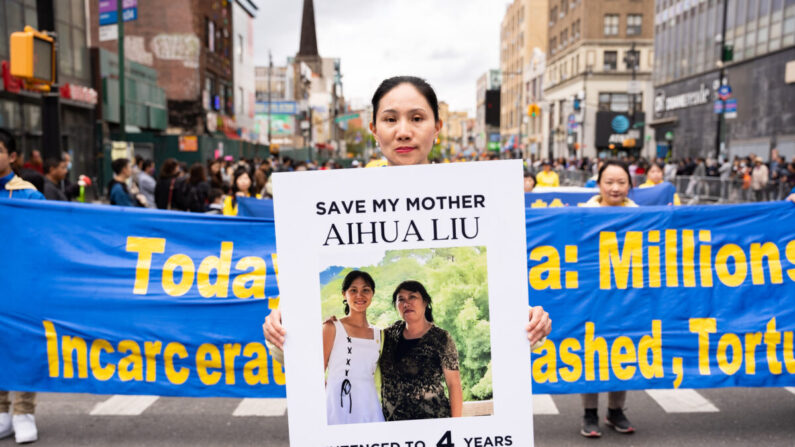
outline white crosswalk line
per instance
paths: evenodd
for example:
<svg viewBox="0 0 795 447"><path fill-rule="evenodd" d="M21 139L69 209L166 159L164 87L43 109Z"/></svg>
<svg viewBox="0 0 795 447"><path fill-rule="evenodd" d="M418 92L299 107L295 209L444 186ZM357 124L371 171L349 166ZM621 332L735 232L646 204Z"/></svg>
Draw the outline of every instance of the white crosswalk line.
<svg viewBox="0 0 795 447"><path fill-rule="evenodd" d="M651 390L645 390L647 394L654 399L656 403L662 407L667 413L692 413L719 412L719 409L703 396L693 389L655 389Z"/></svg>
<svg viewBox="0 0 795 447"><path fill-rule="evenodd" d="M558 415L559 411L552 398L550 394L533 394L533 411L534 415Z"/></svg>
<svg viewBox="0 0 795 447"><path fill-rule="evenodd" d="M791 393L795 394L795 387L785 387L785 389Z"/></svg>
<svg viewBox="0 0 795 447"><path fill-rule="evenodd" d="M159 398L158 396L140 396L114 395L108 399L95 405L89 415L110 415L131 416L140 415L149 407L156 402Z"/></svg>
<svg viewBox="0 0 795 447"><path fill-rule="evenodd" d="M287 403L286 399L280 398L244 398L233 412L233 416L283 416L287 409Z"/></svg>

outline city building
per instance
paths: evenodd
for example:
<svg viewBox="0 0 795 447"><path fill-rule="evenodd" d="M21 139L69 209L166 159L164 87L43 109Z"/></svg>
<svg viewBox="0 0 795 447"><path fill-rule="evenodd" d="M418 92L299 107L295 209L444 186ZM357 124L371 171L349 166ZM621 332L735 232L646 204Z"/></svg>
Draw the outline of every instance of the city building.
<svg viewBox="0 0 795 447"><path fill-rule="evenodd" d="M293 148L303 146L303 141L297 143L295 139L301 136L297 134L296 122L297 106L293 96L294 80L294 64L288 64L284 66L255 66L256 101L255 110L255 128L259 135L259 141L265 144L273 143L277 147ZM269 116L271 125L269 134Z"/></svg>
<svg viewBox="0 0 795 447"><path fill-rule="evenodd" d="M235 104L235 120L242 138L251 141L259 141L259 135L254 127L255 107L255 91L256 93L254 58L254 34L253 27L258 7L250 0L235 0L233 7L233 29L235 37L233 41L233 49L234 59L233 63Z"/></svg>
<svg viewBox="0 0 795 447"><path fill-rule="evenodd" d="M501 77L500 70L492 68L478 78L476 86L476 114L474 127L475 145L478 150L482 151L487 149L499 151L500 135L500 95Z"/></svg>
<svg viewBox="0 0 795 447"><path fill-rule="evenodd" d="M233 3L228 0L209 2L186 0L171 0L167 2L137 2L137 20L125 21L124 32L125 58L156 70L158 74L158 84L165 90L168 110L168 133L198 135L207 133L223 135L231 139L239 139L238 128L235 122L233 55ZM118 43L116 37L98 25L99 0L90 0L91 28L91 40L99 47L114 53L118 53Z"/></svg>
<svg viewBox="0 0 795 447"><path fill-rule="evenodd" d="M615 157L624 155L650 157L656 153L650 139L650 128L645 117L652 114L652 91L654 0L557 0L549 3L549 21L547 25L549 39L543 93L549 108L548 113L543 113L549 136L544 144L546 151L545 158L570 157Z"/></svg>
<svg viewBox="0 0 795 447"><path fill-rule="evenodd" d="M535 48L530 60L524 68L523 73L524 88L523 97L523 107L527 114L526 122L523 126L522 134L526 136L525 144L526 144L525 156L535 159L544 157L544 143L548 137L548 126L543 125L544 113L549 113L549 104L545 101L543 93L544 83L544 76L546 69L546 52L539 48Z"/></svg>
<svg viewBox="0 0 795 447"><path fill-rule="evenodd" d="M55 30L58 36L59 48L56 68L60 98L60 117L61 149L71 154L73 167L69 175L72 182L77 181L77 176L83 174L93 177L97 175L96 155L99 150L95 136L96 108L99 93L93 88L91 63L86 37L86 28L88 21L83 0L61 0L51 2L54 8ZM22 31L26 25L40 30L36 2L19 0L5 0L0 3L0 66L2 70L2 81L0 85L0 128L9 130L16 137L18 150L28 159L34 149L42 151L42 97L40 92L28 89L20 80L10 75L9 37L13 32Z"/></svg>
<svg viewBox="0 0 795 447"><path fill-rule="evenodd" d="M655 7L655 70L653 79L655 91L653 117L657 155L677 157L742 157L752 153L767 159L773 147L789 160L795 157L795 118L792 112L795 101L795 4L791 1L758 1L718 0L682 2L658 0ZM725 50L721 49L724 14L726 19ZM724 69L723 81L720 74L722 65ZM717 138L719 126L721 138Z"/></svg>
<svg viewBox="0 0 795 447"><path fill-rule="evenodd" d="M522 134L522 123L527 111L527 103L524 94L524 69L533 56L535 48L545 51L547 47L547 37L546 11L551 0L514 0L507 8L501 24L500 41L500 67L502 76L501 87L501 102L500 132L504 149L518 152L526 150L527 136Z"/></svg>

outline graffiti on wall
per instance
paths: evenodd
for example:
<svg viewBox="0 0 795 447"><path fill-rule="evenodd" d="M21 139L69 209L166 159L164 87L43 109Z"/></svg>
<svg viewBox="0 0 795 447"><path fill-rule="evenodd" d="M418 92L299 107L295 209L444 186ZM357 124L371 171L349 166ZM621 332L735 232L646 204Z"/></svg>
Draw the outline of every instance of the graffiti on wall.
<svg viewBox="0 0 795 447"><path fill-rule="evenodd" d="M151 48L154 54L158 59L167 60L181 61L185 67L192 68L198 68L199 64L200 48L200 40L195 34L160 34L151 39Z"/></svg>
<svg viewBox="0 0 795 447"><path fill-rule="evenodd" d="M153 57L152 53L147 51L145 47L145 38L141 36L128 35L124 37L125 53L125 58L144 65L149 66L153 66Z"/></svg>

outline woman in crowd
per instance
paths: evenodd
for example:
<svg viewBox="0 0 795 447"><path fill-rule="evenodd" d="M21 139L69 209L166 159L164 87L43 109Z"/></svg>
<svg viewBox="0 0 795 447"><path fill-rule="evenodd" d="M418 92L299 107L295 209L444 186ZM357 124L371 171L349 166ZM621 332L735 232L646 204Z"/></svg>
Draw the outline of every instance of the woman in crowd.
<svg viewBox="0 0 795 447"><path fill-rule="evenodd" d="M646 188L655 186L660 184L664 182L664 168L662 164L654 162L649 166L647 173L647 177L645 182L638 187L640 188ZM677 193L674 193L673 200L673 205L681 205L680 199Z"/></svg>
<svg viewBox="0 0 795 447"><path fill-rule="evenodd" d="M163 163L155 188L155 201L158 209L170 209L175 208L175 189L179 174L179 165L176 159L170 158Z"/></svg>
<svg viewBox="0 0 795 447"><path fill-rule="evenodd" d="M222 168L222 159L215 159L210 161L208 165L209 179L210 184L211 188L223 189L224 182L221 174Z"/></svg>
<svg viewBox="0 0 795 447"><path fill-rule="evenodd" d="M631 186L631 177L628 167L623 162L610 160L605 162L599 169L597 183L600 193L588 200L584 206L589 207L600 207L615 206L638 207L635 203L627 197ZM623 409L626 399L626 391L614 391L608 393L608 413L605 422L619 433L634 433L634 428L624 414ZM599 427L598 410L599 393L594 393L581 394L584 411L581 434L586 437L595 438L600 437L602 433Z"/></svg>
<svg viewBox="0 0 795 447"><path fill-rule="evenodd" d="M189 177L183 181L183 186L180 190L180 200L184 209L191 212L205 212L207 208L210 185L207 181L203 164L198 161L191 166L189 173Z"/></svg>
<svg viewBox="0 0 795 447"><path fill-rule="evenodd" d="M369 274L355 269L345 276L342 286L343 302L346 316L338 320L328 321L323 324L323 339L324 367L327 371L326 394L328 425L373 422L383 422L384 418L375 385L374 376L378 362L381 343L381 330L369 324L367 317L367 310L372 302L375 291L375 282Z"/></svg>
<svg viewBox="0 0 795 447"><path fill-rule="evenodd" d="M253 186L248 169L244 166L239 166L234 170L232 185L232 194L226 197L224 203L223 214L229 216L237 216L238 210L237 197L253 197Z"/></svg>
<svg viewBox="0 0 795 447"><path fill-rule="evenodd" d="M392 296L392 303L397 309L402 319L385 329L383 334L384 344L379 361L382 377L382 403L384 418L388 421L456 417L462 416L463 396L456 345L448 332L433 324L431 297L421 283L412 280L399 283ZM445 394L445 385L450 397Z"/></svg>
<svg viewBox="0 0 795 447"><path fill-rule="evenodd" d="M527 193L532 192L536 184L536 179L532 172L525 170L524 175L524 192Z"/></svg>

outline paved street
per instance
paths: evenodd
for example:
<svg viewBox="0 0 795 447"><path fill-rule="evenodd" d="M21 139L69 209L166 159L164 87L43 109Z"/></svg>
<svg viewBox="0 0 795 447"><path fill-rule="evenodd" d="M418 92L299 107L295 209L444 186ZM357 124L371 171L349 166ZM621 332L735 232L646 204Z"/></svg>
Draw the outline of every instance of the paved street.
<svg viewBox="0 0 795 447"><path fill-rule="evenodd" d="M284 399L199 399L144 396L109 396L74 394L40 394L37 416L41 440L35 446L256 446L283 447L288 445L286 406ZM535 439L538 446L589 446L594 445L681 446L701 445L718 446L795 446L795 388L738 388L725 389L631 392L628 398L628 414L638 430L634 435L621 435L606 429L602 440L586 440L578 434L580 410L579 395L535 396ZM0 440L0 447L15 445L12 438Z"/></svg>

